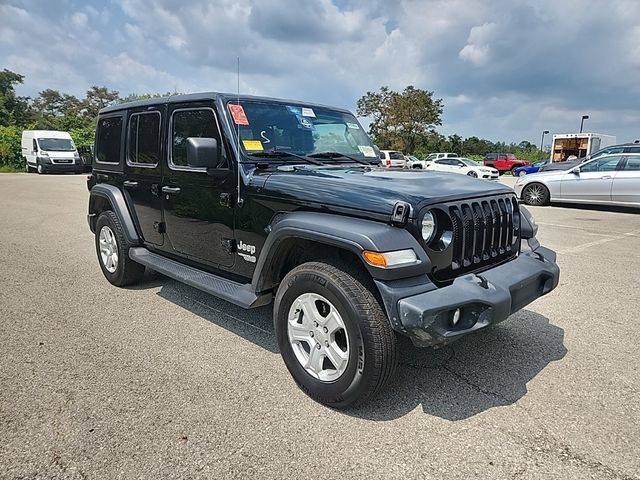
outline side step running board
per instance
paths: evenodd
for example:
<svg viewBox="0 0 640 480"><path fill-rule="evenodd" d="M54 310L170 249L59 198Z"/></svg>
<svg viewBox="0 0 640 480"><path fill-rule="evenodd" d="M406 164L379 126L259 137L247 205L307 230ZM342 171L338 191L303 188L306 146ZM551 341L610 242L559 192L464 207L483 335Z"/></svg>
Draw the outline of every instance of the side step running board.
<svg viewBox="0 0 640 480"><path fill-rule="evenodd" d="M132 260L160 273L244 308L250 308L262 306L270 303L273 294L255 295L251 283L245 284L238 283L183 264L154 253L143 247L131 247L129 251L129 256Z"/></svg>

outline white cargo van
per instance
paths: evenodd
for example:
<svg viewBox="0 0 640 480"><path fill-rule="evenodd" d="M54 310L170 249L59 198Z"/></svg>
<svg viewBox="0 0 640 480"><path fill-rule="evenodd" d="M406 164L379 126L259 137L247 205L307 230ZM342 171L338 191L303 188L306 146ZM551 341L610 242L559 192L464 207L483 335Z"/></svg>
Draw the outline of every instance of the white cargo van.
<svg viewBox="0 0 640 480"><path fill-rule="evenodd" d="M33 130L25 130L22 134L22 157L25 159L27 171L37 170L39 174L50 172L83 172L84 168L77 150L73 141L69 133L61 131Z"/></svg>

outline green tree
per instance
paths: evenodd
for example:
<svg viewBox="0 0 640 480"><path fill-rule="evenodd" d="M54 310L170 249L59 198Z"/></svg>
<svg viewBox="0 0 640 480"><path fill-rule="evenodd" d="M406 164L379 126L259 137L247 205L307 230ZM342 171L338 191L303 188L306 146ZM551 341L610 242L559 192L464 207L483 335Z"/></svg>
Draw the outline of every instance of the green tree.
<svg viewBox="0 0 640 480"><path fill-rule="evenodd" d="M359 116L372 117L369 132L379 146L386 148L394 148L407 153L413 153L417 147L424 142L424 138L435 131L435 126L441 125L441 117L443 109L443 99L434 99L432 92L408 86L401 92L392 91L384 85L378 92L368 92L357 101L357 112Z"/></svg>
<svg viewBox="0 0 640 480"><path fill-rule="evenodd" d="M119 97L119 92L111 90L111 91L106 87L92 86L86 93L86 97L81 103L81 114L86 119L94 120L98 115L99 110L105 107L116 103Z"/></svg>
<svg viewBox="0 0 640 480"><path fill-rule="evenodd" d="M23 75L4 69L0 74L0 125L14 125L16 124L23 125L32 120L32 112L30 108L28 97L17 96L15 92L15 86L23 83L24 77Z"/></svg>

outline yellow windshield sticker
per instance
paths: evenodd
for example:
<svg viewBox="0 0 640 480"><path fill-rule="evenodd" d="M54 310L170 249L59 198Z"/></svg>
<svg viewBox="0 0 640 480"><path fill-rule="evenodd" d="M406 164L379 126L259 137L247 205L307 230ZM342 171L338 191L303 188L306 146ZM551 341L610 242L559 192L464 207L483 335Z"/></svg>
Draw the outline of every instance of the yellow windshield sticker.
<svg viewBox="0 0 640 480"><path fill-rule="evenodd" d="M249 151L262 151L264 150L262 142L259 140L243 140L243 144L245 149Z"/></svg>

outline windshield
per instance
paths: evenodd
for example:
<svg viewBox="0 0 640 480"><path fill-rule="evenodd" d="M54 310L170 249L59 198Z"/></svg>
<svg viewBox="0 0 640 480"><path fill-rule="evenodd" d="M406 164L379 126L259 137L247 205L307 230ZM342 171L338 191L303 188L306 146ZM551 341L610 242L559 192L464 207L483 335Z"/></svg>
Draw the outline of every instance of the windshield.
<svg viewBox="0 0 640 480"><path fill-rule="evenodd" d="M324 152L333 152L347 155L365 160L378 158L370 139L352 114L324 108L296 105L287 105L271 102L248 100L240 100L240 103L233 101L227 105L233 121L235 123L234 134L239 130L240 142L246 152L256 154L260 152L279 151L305 155Z"/></svg>
<svg viewBox="0 0 640 480"><path fill-rule="evenodd" d="M40 149L46 151L75 151L75 145L71 139L57 138L38 138L38 144Z"/></svg>

